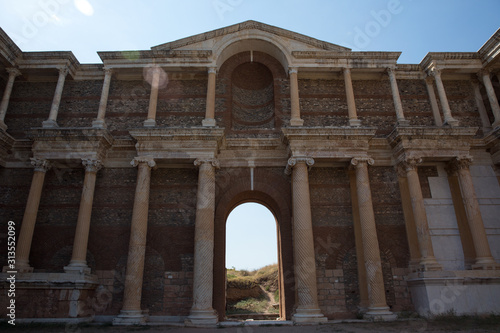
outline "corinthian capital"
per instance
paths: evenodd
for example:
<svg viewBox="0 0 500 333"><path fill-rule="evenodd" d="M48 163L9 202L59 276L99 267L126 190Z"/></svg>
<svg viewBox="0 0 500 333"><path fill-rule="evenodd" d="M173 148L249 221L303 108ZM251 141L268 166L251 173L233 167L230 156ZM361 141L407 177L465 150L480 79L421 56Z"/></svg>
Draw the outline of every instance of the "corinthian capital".
<svg viewBox="0 0 500 333"><path fill-rule="evenodd" d="M446 170L450 175L454 175L459 170L468 170L473 161L473 160L472 156L468 155L464 155L462 156L458 156L452 159L448 164L446 168Z"/></svg>
<svg viewBox="0 0 500 333"><path fill-rule="evenodd" d="M441 75L441 69L437 68L438 67L433 67L429 72L430 75L434 77L440 77Z"/></svg>
<svg viewBox="0 0 500 333"><path fill-rule="evenodd" d="M409 157L404 157L404 159L399 164L402 169L407 172L409 171L416 170L417 166L422 163L422 158L413 156L407 156Z"/></svg>
<svg viewBox="0 0 500 333"><path fill-rule="evenodd" d="M84 167L86 172L98 172L102 167L103 166L101 161L100 160L92 159L82 159L82 163Z"/></svg>
<svg viewBox="0 0 500 333"><path fill-rule="evenodd" d="M35 171L46 172L51 168L52 164L48 160L44 159L34 158L30 158L31 162L31 163L34 167L34 169Z"/></svg>
<svg viewBox="0 0 500 333"><path fill-rule="evenodd" d="M131 163L132 166L136 167L141 163L145 163L151 168L152 168L156 167L156 163L153 157L143 156L141 157L137 157L132 160Z"/></svg>
<svg viewBox="0 0 500 333"><path fill-rule="evenodd" d="M208 158L204 159L197 159L194 161L194 165L196 166L200 166L203 164L207 163L211 164L211 166L218 169L219 167L220 169L220 163L218 159L214 158Z"/></svg>
<svg viewBox="0 0 500 333"><path fill-rule="evenodd" d="M291 173L292 168L298 163L305 163L308 167L312 167L313 166L315 162L313 158L309 157L292 157L288 159L287 165L285 170L285 174L290 175Z"/></svg>

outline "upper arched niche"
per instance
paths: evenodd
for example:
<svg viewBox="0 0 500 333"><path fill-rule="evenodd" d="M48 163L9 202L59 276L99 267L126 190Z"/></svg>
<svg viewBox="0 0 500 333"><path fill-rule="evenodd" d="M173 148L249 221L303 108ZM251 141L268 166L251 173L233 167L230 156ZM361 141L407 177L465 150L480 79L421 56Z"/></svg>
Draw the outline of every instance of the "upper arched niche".
<svg viewBox="0 0 500 333"><path fill-rule="evenodd" d="M288 51L281 43L275 40L270 40L269 36L254 36L242 39L231 36L231 38L221 40L214 48L217 68L220 68L226 61L228 59L237 54L244 52L254 52L256 51L265 53L276 59L283 67L283 68L286 73L290 64L290 55Z"/></svg>

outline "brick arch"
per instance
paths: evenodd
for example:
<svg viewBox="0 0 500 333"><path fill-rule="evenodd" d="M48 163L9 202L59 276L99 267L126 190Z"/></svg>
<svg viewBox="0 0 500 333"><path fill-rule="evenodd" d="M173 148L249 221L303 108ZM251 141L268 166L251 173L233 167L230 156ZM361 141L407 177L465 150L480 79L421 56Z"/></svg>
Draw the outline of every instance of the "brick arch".
<svg viewBox="0 0 500 333"><path fill-rule="evenodd" d="M218 312L220 321L225 319L225 255L226 223L229 213L237 206L243 203L252 202L260 203L269 209L274 215L277 221L278 243L279 252L278 261L280 268L280 315L290 320L293 306L295 302L294 285L291 215L290 182L285 178L276 177L276 170L265 170L256 168L255 173L254 190L251 189L249 169L245 171L235 169L225 170L227 183L218 188L215 217L215 223L214 274L214 307Z"/></svg>

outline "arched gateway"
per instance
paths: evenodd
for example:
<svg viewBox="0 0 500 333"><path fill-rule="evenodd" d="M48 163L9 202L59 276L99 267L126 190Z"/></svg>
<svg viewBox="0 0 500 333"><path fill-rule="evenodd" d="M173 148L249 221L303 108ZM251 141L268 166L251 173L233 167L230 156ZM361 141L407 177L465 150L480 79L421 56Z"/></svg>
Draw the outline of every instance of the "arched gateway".
<svg viewBox="0 0 500 333"><path fill-rule="evenodd" d="M366 318L392 320L398 311L416 311L422 315L445 313L452 310L458 314L499 312L500 285L498 281L500 187L498 182L500 110L498 103L499 31L476 53L429 53L419 65L397 65L398 52L360 52L250 20L243 23L136 52L99 52L104 65L80 65L71 52L21 52L0 29L0 71L7 73L0 82L4 95L0 109L0 186L4 188L0 212L16 226L17 240L14 266L4 238L0 238L0 260L5 266L1 278L5 282L8 274L16 274L17 315L21 318L45 319L110 320L119 325L167 321L184 322L188 325L213 325L225 319L225 225L228 214L235 206L248 201L261 203L271 210L277 219L280 277L280 318L302 323L320 323L329 319L354 318L361 312Z"/></svg>

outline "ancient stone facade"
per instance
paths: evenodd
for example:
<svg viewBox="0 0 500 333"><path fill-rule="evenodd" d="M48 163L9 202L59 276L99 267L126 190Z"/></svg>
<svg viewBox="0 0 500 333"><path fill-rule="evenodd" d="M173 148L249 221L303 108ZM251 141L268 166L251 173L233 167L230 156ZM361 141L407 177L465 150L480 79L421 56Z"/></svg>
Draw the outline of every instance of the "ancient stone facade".
<svg viewBox="0 0 500 333"><path fill-rule="evenodd" d="M104 64L80 64L71 52L24 52L0 29L0 91L4 92L0 108L0 234L8 235L8 221L15 223L15 266L9 266L8 236L0 237L0 263L3 267L2 282L13 273L16 277L16 315L18 319L101 320L123 325L174 320L191 325L212 325L225 319L225 222L230 211L242 202L260 202L276 216L279 256L280 318L305 323L360 316L390 321L400 311L416 311L425 316L453 310L458 314L500 312L500 185L500 85L500 30L476 53L429 53L420 64L397 64L399 52L360 52L254 21L247 22L160 45L144 51L98 52ZM1 282L0 315L6 319L9 284Z"/></svg>

